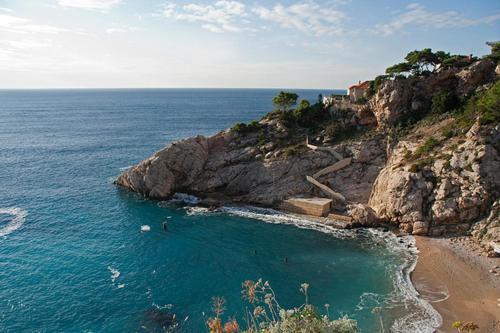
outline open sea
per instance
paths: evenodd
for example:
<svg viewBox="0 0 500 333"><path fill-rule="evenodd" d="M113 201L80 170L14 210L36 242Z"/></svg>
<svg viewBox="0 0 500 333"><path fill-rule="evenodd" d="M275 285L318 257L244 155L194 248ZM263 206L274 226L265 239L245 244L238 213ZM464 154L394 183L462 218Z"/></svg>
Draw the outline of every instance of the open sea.
<svg viewBox="0 0 500 333"><path fill-rule="evenodd" d="M379 319L371 310L380 306L384 327L395 332L431 332L440 319L436 312L426 303L418 299L407 275L417 260L412 238L397 238L381 231L336 231L272 211L248 207L227 207L216 213L177 202L153 202L115 186L112 182L124 169L141 161L171 141L197 134L213 134L237 122L258 119L272 109L271 99L278 91L261 89L112 89L106 90L0 90L0 332L163 332L162 321L166 315L175 313L181 332L206 332L203 314L211 315L211 296L223 296L226 300L226 311L222 318L234 317L242 323L247 304L240 298L241 283L245 280L263 278L271 283L281 304L287 307L299 306L304 300L299 290L301 282L310 283L309 300L325 313L324 304L330 304L330 317L345 315L357 320L363 333L378 332ZM314 102L320 90L298 90L300 96ZM168 222L168 232L162 230L162 222ZM150 226L150 231L141 232L141 226Z"/></svg>

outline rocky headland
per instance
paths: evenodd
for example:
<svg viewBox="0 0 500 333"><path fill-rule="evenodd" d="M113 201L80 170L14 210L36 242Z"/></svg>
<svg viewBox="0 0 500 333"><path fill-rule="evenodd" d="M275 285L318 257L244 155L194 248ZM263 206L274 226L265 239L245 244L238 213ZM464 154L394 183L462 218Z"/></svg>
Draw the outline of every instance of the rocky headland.
<svg viewBox="0 0 500 333"><path fill-rule="evenodd" d="M362 100L353 102L336 95L329 104L301 102L296 109L276 110L251 124L240 124L209 137L197 136L172 143L118 177L117 184L155 200L165 200L177 192L183 192L200 196L209 206L230 201L278 208L284 200L295 197L324 197L333 199L332 212L350 217L356 225L391 224L407 234L435 236L472 233L488 255L494 255L500 243L500 229L498 215L500 184L499 67L494 59L463 57L453 62L436 64L432 71L401 73L376 77ZM314 180L329 188L332 193L312 184L305 176L314 176ZM342 167L332 172L322 171L342 160Z"/></svg>

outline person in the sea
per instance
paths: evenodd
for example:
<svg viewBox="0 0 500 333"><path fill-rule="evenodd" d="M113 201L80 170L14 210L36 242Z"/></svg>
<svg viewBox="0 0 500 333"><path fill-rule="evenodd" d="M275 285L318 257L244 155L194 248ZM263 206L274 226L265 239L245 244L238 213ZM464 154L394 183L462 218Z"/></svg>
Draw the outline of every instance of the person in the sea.
<svg viewBox="0 0 500 333"><path fill-rule="evenodd" d="M164 222L162 223L163 229L166 233L167 229L167 222Z"/></svg>

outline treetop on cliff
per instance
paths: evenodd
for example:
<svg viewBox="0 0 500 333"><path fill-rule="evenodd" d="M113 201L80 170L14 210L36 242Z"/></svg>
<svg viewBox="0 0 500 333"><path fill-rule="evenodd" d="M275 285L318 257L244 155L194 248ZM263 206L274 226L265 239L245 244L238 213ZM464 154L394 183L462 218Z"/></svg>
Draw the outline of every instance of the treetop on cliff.
<svg viewBox="0 0 500 333"><path fill-rule="evenodd" d="M445 67L458 66L462 65L462 63L468 63L474 59L463 55L452 55L448 52L440 51L433 52L431 48L426 48L421 50L415 50L408 53L405 58L405 62L402 62L389 67L386 70L386 74L395 76L396 75L406 74L418 76L434 72L439 66Z"/></svg>
<svg viewBox="0 0 500 333"><path fill-rule="evenodd" d="M286 112L293 106L297 103L297 100L299 96L295 93L281 91L278 95L274 97L272 101L275 106L282 112Z"/></svg>
<svg viewBox="0 0 500 333"><path fill-rule="evenodd" d="M498 64L500 64L500 41L496 41L494 42L487 42L486 44L491 47L491 54L487 56L487 57L493 61Z"/></svg>

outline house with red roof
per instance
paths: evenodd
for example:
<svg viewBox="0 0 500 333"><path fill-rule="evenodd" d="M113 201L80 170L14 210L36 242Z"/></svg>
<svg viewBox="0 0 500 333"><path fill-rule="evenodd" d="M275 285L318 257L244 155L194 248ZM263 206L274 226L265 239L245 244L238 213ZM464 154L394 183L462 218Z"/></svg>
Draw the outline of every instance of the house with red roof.
<svg viewBox="0 0 500 333"><path fill-rule="evenodd" d="M358 84L353 85L349 87L348 88L348 94L350 98L351 101L356 101L365 95L366 90L369 88L369 81L363 81L365 82L358 81Z"/></svg>

